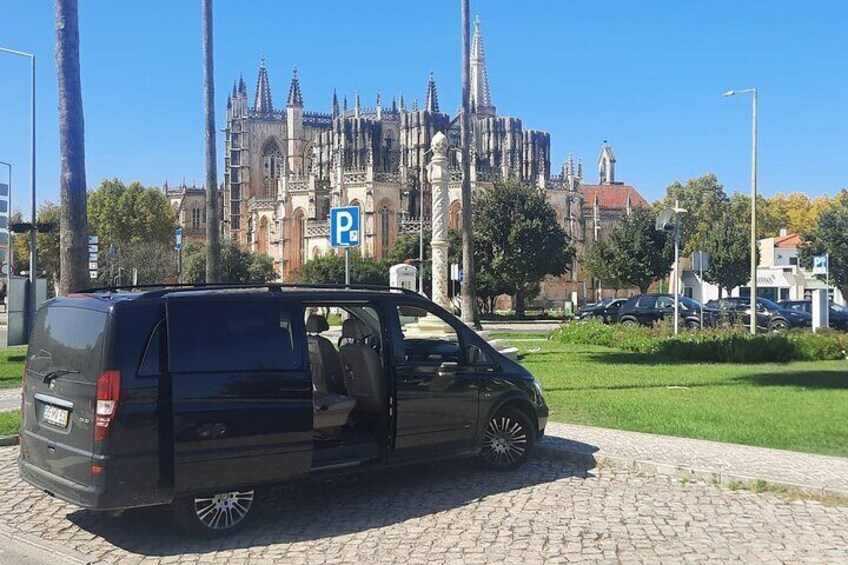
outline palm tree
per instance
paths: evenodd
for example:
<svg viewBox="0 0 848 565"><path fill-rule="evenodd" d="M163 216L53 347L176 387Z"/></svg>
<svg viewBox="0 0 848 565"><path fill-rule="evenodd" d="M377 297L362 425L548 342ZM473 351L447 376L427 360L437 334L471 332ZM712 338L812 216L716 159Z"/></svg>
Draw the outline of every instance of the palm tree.
<svg viewBox="0 0 848 565"><path fill-rule="evenodd" d="M60 279L57 291L61 296L88 286L87 260L87 234L84 118L81 89L79 48L78 0L55 0L56 36L56 63L58 79L60 154L61 169L60 176Z"/></svg>
<svg viewBox="0 0 848 565"><path fill-rule="evenodd" d="M220 251L218 201L216 144L214 92L213 30L213 19L212 0L202 0L204 73L205 121L206 178L206 282L220 282Z"/></svg>
<svg viewBox="0 0 848 565"><path fill-rule="evenodd" d="M461 286L462 307L461 318L467 325L480 329L480 323L476 292L476 276L473 251L474 245L472 226L470 172L470 127L469 123L470 113L470 89L469 85L470 69L470 58L469 43L470 33L469 10L469 0L462 0L461 12L462 18L462 106L461 117L462 175L461 196L463 267L463 278Z"/></svg>

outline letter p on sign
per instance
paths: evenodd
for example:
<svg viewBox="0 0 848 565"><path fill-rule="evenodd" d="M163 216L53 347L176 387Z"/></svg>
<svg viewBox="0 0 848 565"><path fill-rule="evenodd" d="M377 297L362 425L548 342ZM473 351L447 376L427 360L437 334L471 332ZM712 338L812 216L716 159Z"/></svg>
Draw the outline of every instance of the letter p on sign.
<svg viewBox="0 0 848 565"><path fill-rule="evenodd" d="M360 215L360 211L358 207L354 206L348 206L330 209L330 242L332 247L354 247L359 245Z"/></svg>

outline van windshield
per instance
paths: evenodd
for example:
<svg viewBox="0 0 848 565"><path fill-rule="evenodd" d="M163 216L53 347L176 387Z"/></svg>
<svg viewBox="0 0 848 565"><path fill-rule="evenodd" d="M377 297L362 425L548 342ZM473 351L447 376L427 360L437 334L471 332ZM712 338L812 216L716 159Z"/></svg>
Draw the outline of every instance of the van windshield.
<svg viewBox="0 0 848 565"><path fill-rule="evenodd" d="M102 352L108 314L104 312L72 307L53 306L41 309L36 318L29 350L28 369L38 374L59 369L79 371L78 378L95 382L100 372Z"/></svg>

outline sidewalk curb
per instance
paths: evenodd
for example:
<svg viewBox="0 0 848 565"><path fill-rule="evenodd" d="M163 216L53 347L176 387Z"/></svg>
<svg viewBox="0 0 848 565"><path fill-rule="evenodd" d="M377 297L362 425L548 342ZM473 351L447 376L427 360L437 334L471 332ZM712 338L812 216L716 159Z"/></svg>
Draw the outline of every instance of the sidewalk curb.
<svg viewBox="0 0 848 565"><path fill-rule="evenodd" d="M70 564L77 565L91 565L97 563L97 560L89 558L83 554L69 548L62 543L45 540L36 536L15 530L4 524L0 523L0 541L4 544L18 544L27 546L29 555L41 557L46 561L58 565Z"/></svg>
<svg viewBox="0 0 848 565"><path fill-rule="evenodd" d="M19 445L19 439L20 437L18 433L13 435L5 436L0 436L0 447Z"/></svg>
<svg viewBox="0 0 848 565"><path fill-rule="evenodd" d="M730 472L711 470L682 465L668 464L598 453L592 453L547 445L543 441L535 447L542 457L565 460L575 464L588 465L594 468L603 465L619 469L684 479L693 479L723 486L740 485L746 489L750 489L763 482L769 485L791 489L814 496L832 496L848 498L848 490L823 486L817 486L757 477Z"/></svg>

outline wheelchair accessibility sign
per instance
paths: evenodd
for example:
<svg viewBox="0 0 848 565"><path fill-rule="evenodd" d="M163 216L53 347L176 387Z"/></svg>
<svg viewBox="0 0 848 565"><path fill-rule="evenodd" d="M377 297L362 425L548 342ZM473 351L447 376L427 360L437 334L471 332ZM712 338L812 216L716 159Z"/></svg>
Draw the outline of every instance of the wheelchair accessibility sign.
<svg viewBox="0 0 848 565"><path fill-rule="evenodd" d="M347 206L345 207L331 208L329 217L330 223L330 245L335 248L356 247L360 245L360 209L356 206Z"/></svg>

